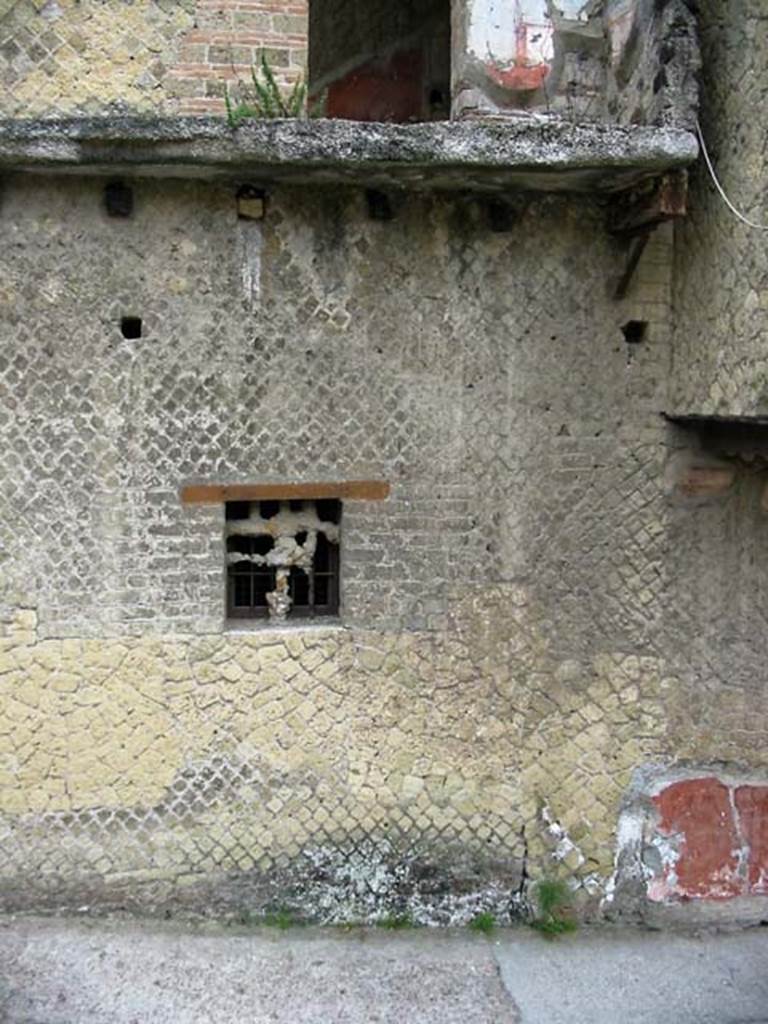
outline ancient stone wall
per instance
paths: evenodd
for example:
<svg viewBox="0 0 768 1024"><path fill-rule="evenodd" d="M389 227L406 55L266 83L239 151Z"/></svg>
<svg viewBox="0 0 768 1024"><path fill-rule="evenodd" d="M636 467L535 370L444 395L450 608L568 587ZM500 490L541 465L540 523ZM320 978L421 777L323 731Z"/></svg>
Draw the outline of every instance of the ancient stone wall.
<svg viewBox="0 0 768 1024"><path fill-rule="evenodd" d="M564 876L585 907L627 910L654 903L761 900L768 871L765 819L768 722L764 692L766 593L761 537L766 533L764 451L710 452L691 428L665 422L662 411L759 411L760 249L712 204L704 178L695 178L691 223L678 230L673 344L672 232L657 230L622 301L612 298L627 246L606 231L606 203L565 196L511 196L500 218L497 201L463 194L393 194L384 220L361 188L274 187L265 198L264 219L238 218L238 184L134 180L132 214L107 216L104 179L7 175L0 210L0 621L0 874L4 906L186 908L242 917L285 906L315 919L340 921L408 911L421 922L460 922L487 908L504 920L523 911L538 878ZM308 483L377 480L391 488L387 500L345 500L341 524L341 621L234 626L226 621L225 509L181 502L189 484ZM741 29L723 33L747 98L758 86L739 61L751 32L758 41L750 70L763 58L755 8L743 5ZM16 4L12 18L67 19L99 8L98 5ZM734 79L718 97L726 120L736 108L744 139L758 144ZM70 111L89 101L73 85L39 101L38 112ZM125 5L167 26L192 9L158 3ZM723 44L713 6L703 22L711 61ZM119 82L107 102L135 95Z"/></svg>
<svg viewBox="0 0 768 1024"><path fill-rule="evenodd" d="M718 196L702 161L691 178L690 216L679 227L676 251L675 390L671 404L676 411L751 415L768 413L768 381L765 368L764 343L768 309L768 260L765 247L766 234L740 222ZM713 2L701 3L701 29L703 52L701 127L721 184L735 205L751 220L768 226L768 205L765 201L765 186L768 164L765 149L768 42L765 7L757 0L740 0L727 6Z"/></svg>
<svg viewBox="0 0 768 1024"><path fill-rule="evenodd" d="M603 6L604 23L609 45L606 83L607 115L609 120L627 124L667 124L693 128L698 108L698 74L700 60L695 6L686 0L608 0Z"/></svg>
<svg viewBox="0 0 768 1024"><path fill-rule="evenodd" d="M684 0L609 0L602 4L565 0L550 8L541 0L527 0L520 8L507 0L422 0L418 3L385 3L380 0L314 0L310 10L307 0L73 0L0 0L0 113L19 116L112 112L223 114L225 89L236 99L247 94L253 64L266 55L280 83L289 88L305 72L310 37L313 110L327 109L332 116L369 120L437 120L449 117L453 87L453 114L547 112L573 119L690 126L695 114L698 53L693 15Z"/></svg>
<svg viewBox="0 0 768 1024"><path fill-rule="evenodd" d="M250 83L251 66L265 53L280 82L289 87L305 70L307 54L307 5L305 0L138 0L134 3L105 0L0 0L0 113L12 116L53 116L76 113L133 112L195 114L224 113L224 90L227 84L236 98L240 83Z"/></svg>
<svg viewBox="0 0 768 1024"><path fill-rule="evenodd" d="M9 178L4 189L2 270L3 562L2 758L5 891L13 905L181 904L240 913L284 901L322 919L369 915L407 904L424 920L462 920L483 904L504 915L518 908L530 879L563 870L595 901L610 885L619 805L635 768L677 752L669 736L681 685L664 636L668 510L663 490L664 426L659 417L667 374L669 236L659 234L626 301L604 299L620 258L597 205L554 198L523 204L511 232L492 233L482 201L403 196L394 222L370 221L359 191L275 190L263 222L238 221L233 187L136 182L133 218L107 218L100 180ZM183 483L367 479L391 483L387 502L345 502L342 536L342 624L226 631L223 507L182 506ZM619 327L633 317L650 323L644 344L629 347ZM728 734L715 727L698 756L717 756ZM126 340L119 329L123 316L142 319L142 337ZM756 759L764 727L759 715L752 724Z"/></svg>
<svg viewBox="0 0 768 1024"><path fill-rule="evenodd" d="M751 708L765 706L764 638L767 609L763 551L767 527L766 500L768 444L758 423L714 423L693 419L668 426L670 457L666 470L671 502L667 564L671 589L667 627L678 639L680 706L668 724L680 763L671 771L637 775L635 796L627 800L620 830L627 878L634 876L655 900L709 898L724 904L737 897L765 895L768 800L764 771L750 754L756 723ZM673 316L672 377L667 410L679 416L755 416L768 412L763 350L766 325L768 270L763 233L740 222L717 193L703 159L692 172L688 216L676 226ZM706 144L726 192L749 219L766 224L765 102L768 43L764 5L747 0L725 5L706 0L698 6L702 53L701 124ZM713 726L723 733L713 752ZM696 466L694 476L680 467Z"/></svg>

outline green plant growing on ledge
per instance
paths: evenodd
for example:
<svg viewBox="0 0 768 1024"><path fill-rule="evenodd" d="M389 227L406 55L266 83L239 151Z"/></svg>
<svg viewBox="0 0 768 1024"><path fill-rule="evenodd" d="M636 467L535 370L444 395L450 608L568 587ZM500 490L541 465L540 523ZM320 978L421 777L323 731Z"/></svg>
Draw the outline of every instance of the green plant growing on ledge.
<svg viewBox="0 0 768 1024"><path fill-rule="evenodd" d="M536 896L538 907L538 916L531 921L531 926L547 937L551 937L576 931L578 926L572 915L572 906L571 895L566 884L561 880L543 879L536 884Z"/></svg>
<svg viewBox="0 0 768 1024"><path fill-rule="evenodd" d="M234 105L227 85L225 89L225 102L228 122L231 128L236 128L243 120L252 119L300 118L304 115L307 90L306 84L302 78L298 79L290 91L283 93L264 52L262 52L259 65L253 65L251 69L253 92L251 97Z"/></svg>

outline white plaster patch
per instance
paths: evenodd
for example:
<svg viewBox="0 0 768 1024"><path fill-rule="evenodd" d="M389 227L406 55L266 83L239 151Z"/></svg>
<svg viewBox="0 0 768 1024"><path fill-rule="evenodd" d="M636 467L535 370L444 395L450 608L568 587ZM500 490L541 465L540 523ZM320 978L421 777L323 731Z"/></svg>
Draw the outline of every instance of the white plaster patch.
<svg viewBox="0 0 768 1024"><path fill-rule="evenodd" d="M751 852L749 844L747 842L740 814L735 795L735 787L731 786L728 790L728 796L735 828L741 842L739 847L731 851L737 862L737 866L735 874L740 877L746 877L748 873L748 866Z"/></svg>
<svg viewBox="0 0 768 1024"><path fill-rule="evenodd" d="M643 813L633 808L623 810L620 814L617 825L617 836L614 860L614 871L606 883L602 905L609 905L615 898L619 877L646 877L646 871L641 858L644 836L644 827L645 819Z"/></svg>
<svg viewBox="0 0 768 1024"><path fill-rule="evenodd" d="M614 66L618 64L626 48L634 22L637 6L637 0L608 0L605 11L606 26L611 48L611 61Z"/></svg>
<svg viewBox="0 0 768 1024"><path fill-rule="evenodd" d="M320 846L302 851L304 858L321 880L315 880L306 890L305 899L312 916L327 924L382 920L395 911L401 913L405 910L415 925L466 926L478 912L489 909L500 924L508 923L523 916L527 910L524 898L519 892L510 893L508 888L492 883L459 893L447 890L438 896L419 890L418 864L402 854L388 841L381 839L376 843L362 842L356 849L343 851L331 846Z"/></svg>
<svg viewBox="0 0 768 1024"><path fill-rule="evenodd" d="M48 0L41 9L40 12L41 16L46 19L52 21L61 17L62 11L60 4L55 0Z"/></svg>
<svg viewBox="0 0 768 1024"><path fill-rule="evenodd" d="M259 305L261 297L261 285L263 234L261 221L238 220L243 297L247 305L253 308Z"/></svg>
<svg viewBox="0 0 768 1024"><path fill-rule="evenodd" d="M575 20L586 20L585 8L589 5L582 0L558 0L553 5L547 0L519 0L515 4L505 0L473 0L470 6L470 15L468 47L470 53L481 60L503 65L523 58L526 65L532 67L551 62L553 55L553 27L550 12Z"/></svg>
<svg viewBox="0 0 768 1024"><path fill-rule="evenodd" d="M585 858L579 847L569 836L566 830L553 816L549 807L544 806L541 813L549 834L554 839L556 844L552 856L559 861L564 861L574 854L575 863L570 866L579 867L585 862Z"/></svg>
<svg viewBox="0 0 768 1024"><path fill-rule="evenodd" d="M255 511L248 519L228 521L226 531L227 537L240 536L269 536L275 539L274 547L264 555L229 552L227 558L229 563L248 562L253 564L274 567L292 567L310 569L316 549L318 533L323 533L330 543L339 543L339 524L322 521L313 506L300 511L282 510L268 520ZM306 540L300 545L295 536L303 532L307 534Z"/></svg>
<svg viewBox="0 0 768 1024"><path fill-rule="evenodd" d="M669 837L656 833L649 840L647 846L658 853L662 869L661 874L657 875L642 861L641 865L644 876L648 883L648 898L655 902L661 902L678 891L678 877L676 869L680 854L679 844L681 837L673 836Z"/></svg>

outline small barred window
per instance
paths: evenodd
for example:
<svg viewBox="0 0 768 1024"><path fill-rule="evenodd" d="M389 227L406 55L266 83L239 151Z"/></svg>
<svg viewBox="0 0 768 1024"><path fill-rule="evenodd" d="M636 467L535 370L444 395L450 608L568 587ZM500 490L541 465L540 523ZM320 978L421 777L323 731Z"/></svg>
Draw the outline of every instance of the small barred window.
<svg viewBox="0 0 768 1024"><path fill-rule="evenodd" d="M295 619L334 616L339 613L339 555L342 505L337 499L291 500L232 501L226 503L227 612L229 619L252 619L265 618L279 622Z"/></svg>

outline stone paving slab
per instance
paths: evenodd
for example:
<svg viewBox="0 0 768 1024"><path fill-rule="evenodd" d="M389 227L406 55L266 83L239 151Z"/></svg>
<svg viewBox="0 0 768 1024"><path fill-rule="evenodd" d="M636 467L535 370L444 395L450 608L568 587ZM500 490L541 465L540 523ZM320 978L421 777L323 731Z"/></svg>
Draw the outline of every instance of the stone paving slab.
<svg viewBox="0 0 768 1024"><path fill-rule="evenodd" d="M502 939L495 948L503 979L518 1004L524 1024L746 1024L768 1024L768 927L728 934L705 933L695 937L667 932L583 931L550 943L522 930Z"/></svg>
<svg viewBox="0 0 768 1024"><path fill-rule="evenodd" d="M0 926L0 1019L7 1024L270 1024L355 1024L399 1024L410 1021L440 1024L517 1024L519 1017L503 986L491 944L479 937L475 942L418 931L405 936L373 931L294 929L284 932L268 929L246 933L182 930L154 925L24 920Z"/></svg>
<svg viewBox="0 0 768 1024"><path fill-rule="evenodd" d="M699 935L587 929L554 942L524 928L500 932L490 939L464 931L420 930L394 933L370 929L234 929L114 919L104 921L10 918L0 921L0 1021L9 1024L289 1024L570 1024L768 1024L768 929Z"/></svg>

